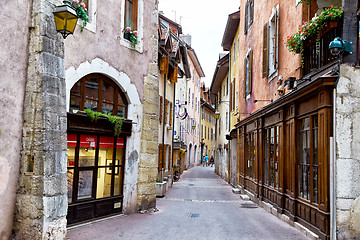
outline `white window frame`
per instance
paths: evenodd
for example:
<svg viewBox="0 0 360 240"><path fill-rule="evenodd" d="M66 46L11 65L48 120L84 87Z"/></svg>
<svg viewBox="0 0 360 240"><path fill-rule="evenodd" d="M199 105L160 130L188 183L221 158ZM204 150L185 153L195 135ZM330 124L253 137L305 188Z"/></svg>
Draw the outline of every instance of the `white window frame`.
<svg viewBox="0 0 360 240"><path fill-rule="evenodd" d="M246 66L246 76L248 76L244 79L245 81L245 86L248 88L249 88L249 84L251 84L251 79L248 79L250 64L250 53L251 49L249 49L246 56L246 62L244 63ZM246 92L246 100L249 100L250 99L251 91L250 93L248 89L246 89L245 88Z"/></svg>
<svg viewBox="0 0 360 240"><path fill-rule="evenodd" d="M97 0L88 0L88 6L89 4L87 11L89 18L90 22L88 22L84 28L90 31L95 33L96 31L96 21L97 11ZM77 25L82 26L83 26L83 21L79 18Z"/></svg>
<svg viewBox="0 0 360 240"><path fill-rule="evenodd" d="M144 23L143 19L144 11L144 0L138 0L138 5L137 22L138 42L139 43L135 45L135 50L141 53L143 52L143 43ZM121 0L121 27L120 32L121 30L120 37L120 44L130 49L133 49L132 44L129 40L125 39L123 33L125 29L126 28L124 19L125 17L125 6L126 0Z"/></svg>
<svg viewBox="0 0 360 240"><path fill-rule="evenodd" d="M279 33L279 5L278 5L272 9L272 14L270 18L268 23L269 27L268 32L269 40L268 38L269 44L268 65L268 72L269 70L268 77L268 83L278 75L278 60L279 53L278 55L279 45L279 34L276 35L277 39L275 39L275 32ZM277 22L277 24L275 27L275 22ZM276 55L276 60L275 58Z"/></svg>

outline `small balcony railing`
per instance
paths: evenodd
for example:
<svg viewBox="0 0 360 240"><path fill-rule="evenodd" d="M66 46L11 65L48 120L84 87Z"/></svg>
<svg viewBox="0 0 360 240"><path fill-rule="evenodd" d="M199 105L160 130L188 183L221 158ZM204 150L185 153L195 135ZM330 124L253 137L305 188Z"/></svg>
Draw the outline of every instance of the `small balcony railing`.
<svg viewBox="0 0 360 240"><path fill-rule="evenodd" d="M306 42L304 46L303 59L303 76L322 67L332 62L338 58L338 56L332 56L328 47L331 41L333 41L335 37L341 36L341 24L338 22L329 22L322 32L319 41L315 38L310 40Z"/></svg>

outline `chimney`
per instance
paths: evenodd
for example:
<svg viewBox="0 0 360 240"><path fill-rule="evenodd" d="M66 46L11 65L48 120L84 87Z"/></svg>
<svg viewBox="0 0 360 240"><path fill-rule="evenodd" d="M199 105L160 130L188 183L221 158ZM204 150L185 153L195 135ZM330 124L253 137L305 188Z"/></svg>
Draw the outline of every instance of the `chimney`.
<svg viewBox="0 0 360 240"><path fill-rule="evenodd" d="M181 34L180 37L183 41L191 47L191 35L187 35L189 34L185 35Z"/></svg>

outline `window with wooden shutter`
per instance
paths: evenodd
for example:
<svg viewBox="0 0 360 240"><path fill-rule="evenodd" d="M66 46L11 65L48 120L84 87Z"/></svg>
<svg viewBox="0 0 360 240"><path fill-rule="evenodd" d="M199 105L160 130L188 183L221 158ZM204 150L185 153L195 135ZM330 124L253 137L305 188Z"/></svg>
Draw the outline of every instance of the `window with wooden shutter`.
<svg viewBox="0 0 360 240"><path fill-rule="evenodd" d="M230 82L230 94L229 101L230 99L229 105L230 103L230 109L232 110L233 109L233 105L232 101L233 95L232 86L233 88L232 82Z"/></svg>
<svg viewBox="0 0 360 240"><path fill-rule="evenodd" d="M160 70L160 74L168 74L169 70L169 54L165 54L165 55L160 57L160 67L159 65Z"/></svg>
<svg viewBox="0 0 360 240"><path fill-rule="evenodd" d="M269 48L268 50L269 44L268 33L269 29L269 25L267 22L264 26L263 31L263 62L262 77L266 77L268 76L269 68L268 64L269 54Z"/></svg>
<svg viewBox="0 0 360 240"><path fill-rule="evenodd" d="M247 56L244 61L244 96L247 100L249 94L252 92L252 67L253 55L253 51L251 50L249 50L249 52Z"/></svg>
<svg viewBox="0 0 360 240"><path fill-rule="evenodd" d="M235 108L235 79L234 77L232 84L232 100L231 98L232 102L232 109L234 112Z"/></svg>
<svg viewBox="0 0 360 240"><path fill-rule="evenodd" d="M273 12L268 24L269 24L268 33L268 43L269 41L268 48L268 76L275 76L275 74L278 68L278 22L279 10L279 6L273 8Z"/></svg>
<svg viewBox="0 0 360 240"><path fill-rule="evenodd" d="M159 150L158 165L158 171L160 172L162 170L163 166L163 145L161 144L159 144Z"/></svg>
<svg viewBox="0 0 360 240"><path fill-rule="evenodd" d="M169 102L166 98L165 100L165 110L164 115L165 113L165 119L164 124L167 124L168 122L168 113L169 109L168 111L169 103Z"/></svg>
<svg viewBox="0 0 360 240"><path fill-rule="evenodd" d="M252 91L252 73L253 57L253 52L254 51L250 50L249 55L249 70L248 68L249 74L248 73L249 77L249 86L248 93L249 95Z"/></svg>
<svg viewBox="0 0 360 240"><path fill-rule="evenodd" d="M124 18L125 24L125 28L127 27L131 27L132 30L137 30L137 20L138 4L138 0L126 0L125 3L125 20Z"/></svg>
<svg viewBox="0 0 360 240"><path fill-rule="evenodd" d="M254 12L254 1L252 0L248 0L245 5L245 25L244 34L247 34L248 29L249 29L253 22Z"/></svg>
<svg viewBox="0 0 360 240"><path fill-rule="evenodd" d="M250 8L249 12L250 10L250 16L248 29L252 24L253 22L254 12L254 0L250 0L249 6Z"/></svg>
<svg viewBox="0 0 360 240"><path fill-rule="evenodd" d="M248 8L249 2L247 1L245 5L245 17L244 24L245 22L244 29L244 34L247 34L248 26Z"/></svg>
<svg viewBox="0 0 360 240"><path fill-rule="evenodd" d="M170 114L169 112L170 116L169 125L172 126L172 125L173 119L172 121L173 117L173 109L172 102L170 102Z"/></svg>
<svg viewBox="0 0 360 240"><path fill-rule="evenodd" d="M162 123L163 115L163 98L164 97L160 96L160 112L159 117L160 125Z"/></svg>

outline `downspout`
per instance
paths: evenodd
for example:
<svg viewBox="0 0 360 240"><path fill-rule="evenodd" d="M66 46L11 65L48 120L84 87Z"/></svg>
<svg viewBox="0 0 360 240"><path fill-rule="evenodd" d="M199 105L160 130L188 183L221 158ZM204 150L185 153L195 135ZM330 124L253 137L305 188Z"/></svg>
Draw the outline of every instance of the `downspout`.
<svg viewBox="0 0 360 240"><path fill-rule="evenodd" d="M161 181L163 181L163 173L165 169L164 166L164 159L166 159L165 155L164 157L165 147L165 130L166 122L165 124L166 103L165 105L166 99L166 87L167 81L166 83L167 74L164 74L164 91L163 96L164 94L163 107L163 116L162 123L163 121L162 144L162 159L161 176Z"/></svg>
<svg viewBox="0 0 360 240"><path fill-rule="evenodd" d="M229 164L228 165L228 169L229 177L228 182L231 183L231 140L229 140L228 143L228 160ZM227 88L230 89L231 77L231 49L230 47L229 62L229 75L230 79L229 79ZM228 108L229 115L228 123L229 121L228 129L230 135L230 128L231 120L230 111L230 107L231 101L229 96L232 93L228 94L228 99L229 103Z"/></svg>
<svg viewBox="0 0 360 240"><path fill-rule="evenodd" d="M174 151L174 141L175 121L175 111L176 91L176 83L175 81L174 86L173 98L173 102L172 123L173 130L172 133L172 140L171 157L171 164L170 169L173 169L174 161L173 157L174 157L173 153ZM171 171L171 175L173 178L173 171ZM180 151L179 149L179 153L180 155ZM180 120L179 123L180 125ZM181 140L180 141L181 143ZM177 163L176 164L177 166Z"/></svg>
<svg viewBox="0 0 360 240"><path fill-rule="evenodd" d="M335 240L336 238L336 228L337 230L336 221L336 103L337 93L336 91L338 82L340 78L340 72L341 60L339 60L338 63L338 76L334 84L333 95L333 137L330 137L330 238L331 240Z"/></svg>

